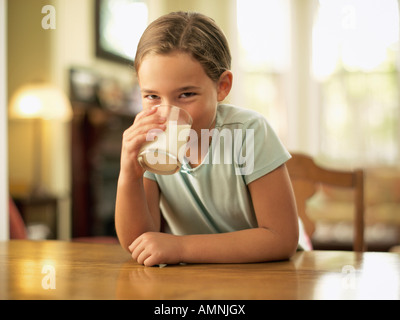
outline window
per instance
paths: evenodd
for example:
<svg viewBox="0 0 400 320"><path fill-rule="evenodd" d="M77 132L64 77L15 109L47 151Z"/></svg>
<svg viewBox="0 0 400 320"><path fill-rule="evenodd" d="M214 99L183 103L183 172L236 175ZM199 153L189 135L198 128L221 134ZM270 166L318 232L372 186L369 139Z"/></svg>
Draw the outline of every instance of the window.
<svg viewBox="0 0 400 320"><path fill-rule="evenodd" d="M287 133L287 123L286 119L287 105L285 87L286 75L288 71L290 62L290 19L289 0L237 0L237 20L238 38L237 51L235 57L238 61L237 66L238 77L234 79L239 81L239 93L236 103L244 107L256 110L266 117L283 140Z"/></svg>
<svg viewBox="0 0 400 320"><path fill-rule="evenodd" d="M318 82L320 91L321 119L320 152L326 159L337 163L343 162L357 165L398 164L400 155L400 135L399 56L399 9L397 0L320 0L313 31L313 75Z"/></svg>

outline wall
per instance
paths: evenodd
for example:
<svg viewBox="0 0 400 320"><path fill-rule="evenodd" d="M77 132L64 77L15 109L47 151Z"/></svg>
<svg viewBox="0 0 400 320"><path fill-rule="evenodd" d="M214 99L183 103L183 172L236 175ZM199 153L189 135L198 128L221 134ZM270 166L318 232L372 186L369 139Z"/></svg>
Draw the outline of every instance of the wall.
<svg viewBox="0 0 400 320"><path fill-rule="evenodd" d="M48 32L42 29L41 23L43 15L41 12L42 7L47 4L51 4L52 0L13 0L8 2L8 49L8 65L9 69L8 78L8 93L9 97L22 84L31 81L37 80L50 81L51 69L51 56L50 51L51 31Z"/></svg>
<svg viewBox="0 0 400 320"><path fill-rule="evenodd" d="M45 81L51 81L51 65L50 44L51 36L50 32L46 32L42 29L41 24L42 17L41 8L50 1L45 0L32 0L32 1L20 0L8 1L8 30L7 53L8 74L7 78L8 88L8 98L11 99L12 95L18 87L28 82L40 80ZM11 187L13 193L15 188L20 192L24 192L31 183L33 174L32 167L27 163L32 163L32 158L33 152L32 145L32 126L26 122L16 121L10 121L9 126L9 153L10 179L13 184Z"/></svg>
<svg viewBox="0 0 400 320"><path fill-rule="evenodd" d="M53 62L52 75L52 80L66 91L68 91L68 69L72 66L84 67L93 69L102 76L115 76L123 83L129 85L134 81L134 75L130 66L111 62L102 59L98 59L95 55L95 27L94 0L53 0L57 13L57 28L53 34L51 45L51 58Z"/></svg>
<svg viewBox="0 0 400 320"><path fill-rule="evenodd" d="M69 197L71 188L70 183L70 154L68 125L57 121L42 121L39 137L34 134L35 130L33 121L10 119L8 123L8 140L9 188L12 195L20 197L27 196L33 187L33 180L35 167L34 156L37 152L38 140L41 140L41 177L42 187L48 192L57 196L60 200L58 233L62 239L68 239L69 235L70 213L70 204ZM54 42L57 32L58 15L56 15L56 30L42 28L42 20L45 15L41 12L44 5L55 5L55 1L49 0L14 0L8 2L8 38L7 47L8 57L7 61L8 65L8 96L10 100L16 89L25 84L36 81L49 82L60 86L67 92L55 79L56 59L53 52Z"/></svg>

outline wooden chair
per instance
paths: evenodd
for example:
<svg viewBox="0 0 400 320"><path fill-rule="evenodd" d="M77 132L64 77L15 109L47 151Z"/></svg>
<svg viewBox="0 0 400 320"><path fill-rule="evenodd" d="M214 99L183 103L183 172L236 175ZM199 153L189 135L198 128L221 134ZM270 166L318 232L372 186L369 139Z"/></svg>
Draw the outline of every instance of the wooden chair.
<svg viewBox="0 0 400 320"><path fill-rule="evenodd" d="M289 173L295 194L298 213L303 223L306 234L311 238L315 230L315 224L307 215L306 202L317 190L318 185L322 184L339 187L352 188L354 191L355 211L354 216L354 228L353 251L365 251L364 240L364 178L363 170L347 171L340 171L323 168L315 163L311 157L302 154L292 153L292 158L286 163Z"/></svg>

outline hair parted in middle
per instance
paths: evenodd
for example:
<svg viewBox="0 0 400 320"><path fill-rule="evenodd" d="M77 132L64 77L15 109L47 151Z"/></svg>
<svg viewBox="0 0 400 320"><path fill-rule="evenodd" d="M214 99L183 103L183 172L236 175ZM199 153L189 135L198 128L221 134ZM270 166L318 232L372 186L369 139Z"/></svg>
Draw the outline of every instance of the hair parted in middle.
<svg viewBox="0 0 400 320"><path fill-rule="evenodd" d="M134 66L137 73L144 58L150 54L168 54L177 51L188 53L202 65L207 75L214 81L218 81L222 73L231 69L231 55L228 42L223 32L217 25L214 20L200 13L188 12L173 12L160 17L152 22L145 30L139 42L134 62Z"/></svg>

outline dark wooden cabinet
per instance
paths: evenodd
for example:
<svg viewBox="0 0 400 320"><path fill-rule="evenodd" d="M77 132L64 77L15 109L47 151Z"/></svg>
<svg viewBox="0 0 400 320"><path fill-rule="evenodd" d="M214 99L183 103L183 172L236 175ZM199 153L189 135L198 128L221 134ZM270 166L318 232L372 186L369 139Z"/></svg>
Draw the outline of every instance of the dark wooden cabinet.
<svg viewBox="0 0 400 320"><path fill-rule="evenodd" d="M102 108L95 103L73 102L74 117L72 123L72 137L71 141L72 155L72 237L107 236L115 236L114 219L114 212L117 182L119 173L121 145L123 132L133 123L134 115L114 112Z"/></svg>

